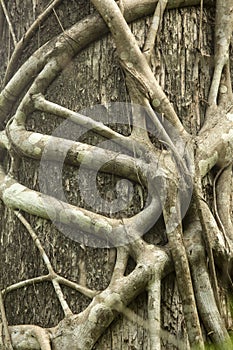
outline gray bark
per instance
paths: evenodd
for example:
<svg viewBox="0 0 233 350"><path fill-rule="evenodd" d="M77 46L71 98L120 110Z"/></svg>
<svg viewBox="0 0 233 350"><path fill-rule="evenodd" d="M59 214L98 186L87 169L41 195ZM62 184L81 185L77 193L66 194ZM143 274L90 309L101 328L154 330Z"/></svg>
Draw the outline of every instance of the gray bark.
<svg viewBox="0 0 233 350"><path fill-rule="evenodd" d="M229 286L231 271L229 262L232 258L232 178L231 165L233 150L232 124L233 120L230 74L229 44L232 33L232 3L228 0L224 6L217 2L225 21L223 26L219 12L214 27L215 9L212 1L206 1L202 9L197 1L168 1L166 10L161 18L154 49L147 58L139 49L143 48L149 29L156 2L131 0L119 1L120 12L113 0L96 0L91 3L84 1L58 1L53 10L47 12L39 26L26 36L25 47L8 63L14 49L12 35L4 11L0 13L0 32L4 44L0 49L2 92L0 96L0 118L2 125L0 136L1 158L0 185L1 209L0 282L3 298L0 302L1 318L0 349L32 350L91 349L151 349L188 349L195 345L203 350L205 342L211 342L227 349L233 348L228 332L232 327ZM174 146L174 157L162 147L151 150L150 138L136 127L130 139L130 127L114 124L115 119L107 121L114 130L101 124L92 124L92 119L81 121L77 112L96 104L131 100L151 108L149 126L157 122L157 113L163 113L181 136L194 159L189 159L194 169L193 183L194 189L189 210L182 223L174 228L170 221L172 212L179 220L180 206L176 207L178 175L174 160L184 167ZM86 133L80 143L73 141L63 169L63 187L69 205L52 199L49 209L45 210L39 187L39 169L41 156L54 130L70 114L82 131L83 125L92 126L95 132ZM105 165L97 179L101 196L113 193L117 178L124 177L134 182L133 204L119 214L104 216L106 204L96 204L96 214L85 203L78 188L78 165L82 164L84 158L86 162L85 181L92 176L92 172L102 161ZM9 1L6 8L17 42L49 4L47 0L28 2ZM153 217L159 206L153 165L158 154L165 175L160 186L170 186L163 208L163 215L151 229ZM48 211L54 210L57 221L65 224L72 221L83 240L82 244L62 234L49 219ZM95 233L97 241L104 235L111 244L120 244L125 238L125 228L132 241L124 248L90 248L88 233ZM115 148L108 151L97 148L96 158L85 158L99 141L116 136ZM224 61L219 50L221 33L225 36ZM150 188L152 201L145 210L146 186ZM172 146L168 137L161 128L161 144ZM128 22L136 43L123 21L122 12ZM145 153L144 159L134 160L135 153ZM57 148L51 158L55 158L62 139L57 139ZM128 53L130 48L135 61L133 67ZM140 232L147 233L141 238L135 239ZM46 103L41 94L54 104ZM120 154L123 146L126 151L125 155ZM213 43L214 31L215 35L215 49Z"/></svg>

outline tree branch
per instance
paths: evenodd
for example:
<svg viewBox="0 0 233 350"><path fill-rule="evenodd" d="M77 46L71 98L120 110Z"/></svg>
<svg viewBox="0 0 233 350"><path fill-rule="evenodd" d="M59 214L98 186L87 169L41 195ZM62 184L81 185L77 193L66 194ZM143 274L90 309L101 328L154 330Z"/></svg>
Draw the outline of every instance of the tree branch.
<svg viewBox="0 0 233 350"><path fill-rule="evenodd" d="M232 159L233 153L233 134L232 130L233 112L231 103L228 109L224 109L220 106L216 107L216 108L210 119L204 125L199 134L196 138L195 141L197 149L196 156L196 161L198 165L200 172L201 177L203 177L216 165L221 168L226 166Z"/></svg>
<svg viewBox="0 0 233 350"><path fill-rule="evenodd" d="M131 76L138 83L138 88L144 96L150 100L152 104L160 113L164 113L166 117L177 130L181 134L185 137L187 133L175 112L170 102L164 93L154 76L144 56L140 50L134 36L130 30L117 4L112 0L106 0L102 1L98 0L92 0L92 2L103 17L110 29L116 44L119 56L120 63L126 74Z"/></svg>
<svg viewBox="0 0 233 350"><path fill-rule="evenodd" d="M90 234L108 242L116 246L123 245L138 238L135 232L140 232L141 236L148 231L153 225L156 219L157 211L160 210L160 205L156 198L152 198L151 203L144 210L130 218L122 219L112 219L104 216L67 203L50 196L44 195L39 192L29 189L8 176L6 176L2 167L0 167L0 196L6 206L13 209L20 209L28 213L47 219L49 219L56 223L62 223L68 225L72 225Z"/></svg>
<svg viewBox="0 0 233 350"><path fill-rule="evenodd" d="M216 0L216 10L215 33L215 65L208 101L210 105L217 105L217 98L221 79L222 71L224 67L227 63L229 58L229 48L233 27L233 11L232 0L225 0L224 2L220 0Z"/></svg>
<svg viewBox="0 0 233 350"><path fill-rule="evenodd" d="M51 274L47 274L49 275L40 276L25 280L16 283L9 286L2 290L2 292L3 296L4 296L15 290L39 283L45 282L47 281L51 281L54 276L51 276ZM91 299L93 299L98 293L99 295L99 291L91 290L86 287L71 281L57 274L55 274L56 276L57 282L77 291Z"/></svg>
<svg viewBox="0 0 233 350"><path fill-rule="evenodd" d="M203 211L201 202L204 201L201 189L201 178L200 181L196 181L194 188L194 199L199 219L202 226L202 230L203 238L205 245L205 246L209 260L211 280L213 288L215 299L220 312L221 312L221 307L218 289L218 283L217 279L215 266L213 253L210 234L206 223L206 219Z"/></svg>
<svg viewBox="0 0 233 350"><path fill-rule="evenodd" d="M46 100L42 94L38 94L31 97L34 103L34 107L39 110L45 112L67 119L71 121L94 131L98 134L112 140L112 141L117 143L123 146L132 151L136 147L133 147L133 143L135 143L132 138L124 136L116 132L99 121L97 121L89 117L73 111L59 105L50 101Z"/></svg>
<svg viewBox="0 0 233 350"><path fill-rule="evenodd" d="M71 281L61 276L57 275L56 280L57 278L58 283L62 284L77 291L82 294L91 299L93 299L96 295L100 293L99 291L93 290L90 289L84 286Z"/></svg>
<svg viewBox="0 0 233 350"><path fill-rule="evenodd" d="M0 124L2 124L5 119L22 92L44 66L48 60L55 56L56 57L58 53L70 59L88 45L108 32L108 30L102 18L98 15L92 15L80 21L65 32L60 35L56 38L51 40L45 44L30 56L30 58L25 62L8 83L0 95ZM150 14L154 11L156 3L154 0L140 0L140 7L137 0L125 0L124 5L124 15L127 21L131 22L137 19ZM170 0L168 4L168 8L176 8L182 6L191 6L198 5L200 0L187 0L180 2L180 0ZM211 3L211 0L205 0L206 4Z"/></svg>
<svg viewBox="0 0 233 350"><path fill-rule="evenodd" d="M18 325L16 326L11 326L10 329L11 337L14 349L18 349L43 350L51 350L50 342L50 338L51 338L49 330L44 329L38 326L32 325Z"/></svg>
<svg viewBox="0 0 233 350"><path fill-rule="evenodd" d="M231 214L232 210L231 205L232 180L232 179L232 162L225 167L220 169L218 173L215 178L213 186L214 194L214 209L217 220L221 230L223 233L226 241L226 245L227 245L229 249L229 238L232 243L233 241L233 225L231 219Z"/></svg>
<svg viewBox="0 0 233 350"><path fill-rule="evenodd" d="M12 148L20 155L24 155L31 158L40 160L44 156L44 161L53 160L61 164L64 162L76 166L81 165L86 168L100 170L104 172L117 175L146 185L147 164L143 162L143 160L95 146L83 143L72 141L59 137L32 132L17 127L16 123L12 123L8 131L8 135Z"/></svg>
<svg viewBox="0 0 233 350"><path fill-rule="evenodd" d="M40 276L29 279L24 280L11 285L3 289L2 292L3 296L4 296L18 289L26 287L30 285L31 285L44 282L46 281L50 281L51 279L51 277L49 273L48 275Z"/></svg>
<svg viewBox="0 0 233 350"><path fill-rule="evenodd" d="M146 58L148 63L150 64L151 56L151 52L153 51L156 37L157 35L158 29L161 24L164 12L168 2L168 0L159 0L156 7L153 17L147 37L142 51L144 54Z"/></svg>
<svg viewBox="0 0 233 350"><path fill-rule="evenodd" d="M144 257L151 264L139 263L131 274L120 279L116 285L109 287L104 291L97 295L86 309L78 315L74 315L61 321L56 327L49 329L43 329L37 326L27 325L11 326L10 331L13 345L15 350L24 349L23 344L26 344L26 349L35 350L51 350L48 346L49 338L54 349L59 349L73 346L73 344L81 349L91 350L93 346L101 335L117 315L116 308L120 305L128 305L136 296L142 292L151 279L151 272L157 270L161 271L163 276L172 270L167 266L170 266L170 259L168 255L157 247L153 254L149 254L149 250L143 251ZM125 309L120 310L131 320L136 317L129 309ZM41 341L43 337L47 347L42 347ZM147 323L139 319L140 323L146 328ZM70 337L70 326L72 323L72 337ZM101 323L96 321L101 319ZM2 345L0 338L0 346Z"/></svg>
<svg viewBox="0 0 233 350"><path fill-rule="evenodd" d="M161 304L161 276L156 274L148 284L147 288L148 294L148 306L147 304L148 312L148 321L150 340L150 349L153 350L159 350L161 347L161 308L160 310Z"/></svg>
<svg viewBox="0 0 233 350"><path fill-rule="evenodd" d="M176 274L179 293L181 297L183 310L188 334L190 346L196 346L201 349L204 349L204 344L195 300L192 282L186 250L184 245L182 227L180 215L180 211L179 202L177 198L177 187L175 181L170 180L168 192L163 211L164 218L169 245L175 266L175 270Z"/></svg>
<svg viewBox="0 0 233 350"><path fill-rule="evenodd" d="M116 260L110 284L113 283L117 283L117 280L123 277L127 266L129 256L128 249L127 247L117 247L117 251Z"/></svg>
<svg viewBox="0 0 233 350"><path fill-rule="evenodd" d="M8 24L9 28L13 41L14 46L18 45L17 44L17 41L13 27L7 10L4 0L0 0L0 3L4 13L6 19Z"/></svg>
<svg viewBox="0 0 233 350"><path fill-rule="evenodd" d="M51 277L51 281L53 285L54 289L59 300L64 313L66 317L73 314L66 301L60 286L57 280L57 277L55 272L47 255L38 237L28 222L19 211L15 211L14 212L17 217L25 227L29 233L39 251L44 262L45 263Z"/></svg>
<svg viewBox="0 0 233 350"><path fill-rule="evenodd" d="M15 48L7 67L4 79L4 85L6 85L12 76L16 65L24 49L25 48L36 31L42 23L51 14L52 10L62 2L62 0L53 0L51 4L47 6L45 10L41 13L31 25L23 36L15 46Z"/></svg>
<svg viewBox="0 0 233 350"><path fill-rule="evenodd" d="M6 176L1 166L0 168L0 194L3 201L9 208L20 209L37 216L47 219L52 219L56 222L60 222L66 224L73 224L87 232L98 236L101 238L107 237L111 242L112 238L112 231L117 227L123 223L119 220L107 218L99 214L94 213L84 209L76 207L58 200L52 197L47 196L35 191L31 190L15 181L15 180ZM119 240L123 238L120 236Z"/></svg>
<svg viewBox="0 0 233 350"><path fill-rule="evenodd" d="M216 301L210 281L207 269L205 252L202 239L202 228L198 219L197 221L195 212L192 211L192 218L190 214L189 224L184 234L185 236L185 243L187 251L187 254L190 264L193 284L199 313L206 330L212 341L220 345L222 350L223 349L227 350L232 348L231 341L216 303ZM197 211L194 207L193 211Z"/></svg>
<svg viewBox="0 0 233 350"><path fill-rule="evenodd" d="M11 339L8 326L7 318L6 316L4 304L2 296L2 292L0 290L0 313L4 330L4 349L7 350L13 350L12 342Z"/></svg>
<svg viewBox="0 0 233 350"><path fill-rule="evenodd" d="M104 291L94 298L91 304L81 313L73 319L73 326L75 330L73 339L80 349L90 350L103 332L117 315L116 309L125 314L131 319L131 310L125 309L126 306L143 290L150 280L152 271L163 271L168 261L168 257L167 254L158 249L156 253L148 255L148 251L146 252L147 258L151 259L151 264L138 264L131 274L120 279L114 286L110 286ZM62 320L61 323L53 330L54 334L54 339L53 344L55 348L59 344L65 344L69 343L68 334L59 335L65 325Z"/></svg>

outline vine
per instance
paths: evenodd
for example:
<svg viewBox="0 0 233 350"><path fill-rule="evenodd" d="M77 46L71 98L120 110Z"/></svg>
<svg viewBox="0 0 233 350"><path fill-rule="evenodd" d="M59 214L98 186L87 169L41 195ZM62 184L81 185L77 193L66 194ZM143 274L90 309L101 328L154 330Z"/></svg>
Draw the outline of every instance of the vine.
<svg viewBox="0 0 233 350"><path fill-rule="evenodd" d="M49 273L22 281L6 287L0 294L0 306L3 329L0 346L6 349L28 349L57 350L72 347L74 342L77 349L91 349L119 312L132 321L136 315L126 306L144 290L148 292L148 321L136 316L136 322L148 329L151 350L159 350L161 346L161 281L171 270L175 272L185 320L190 348L205 349L202 323L213 343L221 344L221 349L232 349L233 345L223 320L216 271L219 256L229 263L232 258L232 233L230 184L232 180L233 124L232 92L230 74L229 47L232 34L233 12L232 1L216 1L215 63L205 119L199 134L194 136L186 131L173 106L152 72L151 57L159 26L167 8L178 8L181 1L142 1L138 10L136 1L91 0L99 14L90 15L39 48L13 75L17 59L42 21L59 5L60 1L53 1L35 21L21 40L17 44L5 5L1 2L15 45L15 50L10 61L5 78L6 85L0 95L0 120L2 124L0 135L0 147L9 153L11 160L11 169L6 173L4 167L0 165L0 196L5 206L12 210L31 237ZM59 105L44 98L47 88L73 58L85 47L109 31L113 37L132 103L142 105L146 112L139 116L132 112L133 125L143 125L142 129L134 126L130 136L123 136L103 123ZM112 218L65 202L22 185L14 176L18 160L24 157L41 160L50 142L55 146L50 159L56 159L58 150L68 145L69 149L65 162L78 167L85 160L85 167L96 170L100 163L104 165L101 171L128 179L147 188L150 200L140 212L128 218ZM75 227L109 242L116 247L116 260L110 284L105 290L97 291L62 277L55 270L35 230L21 212L29 213L50 220L52 212L54 221L65 224L72 223ZM55 327L46 329L33 325L8 326L4 304L4 297L14 290L45 281L51 282L64 313L64 319ZM35 111L46 112L92 129L97 134L122 146L130 153L117 152L86 144L30 131L26 130L26 120ZM150 244L145 241L143 236L154 223L154 217L161 205L168 243L164 246ZM154 15L142 51L139 46L127 23L154 12ZM215 219L203 198L202 189L202 180L213 167L220 167L214 182L214 195ZM63 294L62 285L67 286L91 299L87 308L78 314L73 313ZM166 118L185 143L191 156L188 160L182 155L161 116ZM194 190L188 214L192 211L188 226L182 224L182 196L193 186ZM163 147L156 147L149 137L147 117L159 133L159 142ZM131 273L124 276L129 256L134 259L136 266ZM199 1L183 1L184 6L198 5ZM162 198L157 194L158 180L161 187ZM155 176L159 163L161 174ZM208 258L210 262L209 272L206 262ZM25 94L20 101L22 90ZM12 113L13 104L17 109ZM200 8L203 14L203 1ZM137 157L143 153L144 157Z"/></svg>

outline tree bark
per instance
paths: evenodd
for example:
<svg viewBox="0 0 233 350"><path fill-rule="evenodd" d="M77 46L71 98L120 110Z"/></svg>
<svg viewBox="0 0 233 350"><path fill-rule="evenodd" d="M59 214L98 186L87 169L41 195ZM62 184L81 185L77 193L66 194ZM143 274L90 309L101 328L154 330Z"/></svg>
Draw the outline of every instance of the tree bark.
<svg viewBox="0 0 233 350"><path fill-rule="evenodd" d="M196 346L204 350L204 343L217 343L225 349L232 349L232 344L228 332L232 327L230 296L232 245L232 172L231 166L233 150L232 119L232 102L229 45L232 34L232 2L228 1L221 7L222 15L230 13L225 22L224 61L218 48L219 31L224 31L219 13L215 20L215 6L213 1L174 1L168 1L161 10L154 11L158 2L129 0L115 2L111 0L97 1L55 1L53 9L47 0L21 2L10 0L6 5L7 15L0 11L0 32L4 44L0 49L0 74L2 86L0 97L0 118L2 125L0 135L1 159L0 184L1 208L0 283L3 299L0 303L2 330L0 334L0 348L56 350L67 349L132 349L136 350L185 349ZM56 199L51 200L49 209L44 207L40 184L40 158L53 136L53 132L69 115L73 118L74 127L68 134L73 140L64 164L62 175L63 190L69 205L58 201L60 195L56 181L50 180ZM98 189L101 197L115 196L116 181L125 177L133 182L133 203L115 216L109 210L106 216L106 201L98 202L91 191L88 196L96 211L91 213L80 192L79 167L86 161L82 183L92 181L94 170L103 163L102 171L97 174ZM145 106L150 118L138 120L132 134L130 125L121 125L112 118L105 124L80 117L92 105L129 101ZM187 164L191 164L193 192L186 217L182 217L182 203L176 206L180 169L187 170ZM189 159L181 158L176 144L171 142L172 137L163 125L164 116L168 119L185 145ZM152 225L154 215L160 208L156 187L159 183L163 190L169 188L160 218ZM161 16L154 46L150 41L144 46L153 16L156 20L159 12ZM98 143L115 137L115 143L112 150L97 149ZM57 227L56 221L75 225L68 237ZM164 173L163 179L155 180L156 160L158 155ZM101 247L103 233L109 244L108 248L94 248L89 233L94 233L96 245ZM55 159L64 135L57 135L56 148L50 159ZM112 246L121 246L126 234L131 238L125 248ZM153 130L162 127L158 142L153 135ZM181 224L173 228L172 213ZM152 130L150 135L141 130L140 126ZM152 199L147 207L146 200L148 191ZM77 143L76 134L78 129L82 136ZM22 39L27 28L32 28L30 33ZM20 44L15 50L13 36ZM53 210L56 216L52 223L50 214ZM221 261L226 265L224 278ZM77 230L82 241L75 239ZM86 133L85 126L94 130ZM217 44L213 45L214 31ZM34 22L40 14L41 21ZM99 114L106 113L103 107Z"/></svg>

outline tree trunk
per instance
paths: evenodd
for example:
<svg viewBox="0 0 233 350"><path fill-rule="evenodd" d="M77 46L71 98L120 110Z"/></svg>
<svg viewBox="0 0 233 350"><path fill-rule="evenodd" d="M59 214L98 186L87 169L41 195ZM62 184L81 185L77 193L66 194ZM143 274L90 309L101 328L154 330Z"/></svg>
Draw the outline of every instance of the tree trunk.
<svg viewBox="0 0 233 350"><path fill-rule="evenodd" d="M231 271L232 247L232 178L231 163L233 154L231 71L228 51L232 32L232 0L225 3L205 1L203 6L197 1L97 1L55 1L52 9L49 1L9 1L0 10L0 33L3 43L0 49L0 72L2 91L0 96L1 148L0 186L1 206L0 286L2 293L0 304L2 326L0 349L40 349L45 350L77 349L152 350L201 348L211 343L226 349L233 348L229 334L232 327L231 305L232 291ZM132 201L121 210L111 211L111 200L116 199L117 180L130 179L132 186ZM128 121L120 122L114 113L131 108L130 103L142 106L139 122L133 112L127 113ZM86 118L83 124L71 111L79 112L105 124L91 125ZM128 183L122 181L118 195L129 200L131 188ZM62 137L72 140L65 155L56 163L63 147ZM152 20L160 17L157 35L151 32ZM63 116L67 113L74 118L66 127ZM49 10L36 26L35 21L45 9ZM95 174L99 198L93 193ZM59 175L62 175L62 187L65 197L60 192ZM49 141L54 145L55 137L59 138L51 152ZM27 32L33 22L35 27L31 34ZM114 137L118 140L104 145L106 141ZM159 205L160 213L155 221L156 209ZM150 32L155 42L147 41ZM159 168L163 175L154 175ZM127 29L123 15L130 24ZM134 44L130 29L137 40ZM158 16L153 14L157 5ZM14 37L18 44L14 49ZM47 197L40 196L43 191Z"/></svg>

